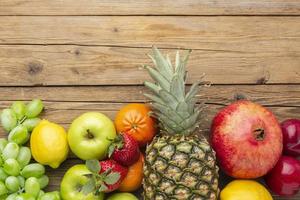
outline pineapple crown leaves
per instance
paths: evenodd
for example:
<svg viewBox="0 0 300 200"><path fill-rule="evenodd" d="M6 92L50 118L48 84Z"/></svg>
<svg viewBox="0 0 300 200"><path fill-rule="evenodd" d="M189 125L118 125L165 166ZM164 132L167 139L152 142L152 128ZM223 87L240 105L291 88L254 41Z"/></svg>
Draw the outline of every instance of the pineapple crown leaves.
<svg viewBox="0 0 300 200"><path fill-rule="evenodd" d="M110 170L106 170L106 171L99 174L101 170L101 166L97 160L87 160L86 162L86 166L89 171L91 171L92 172L84 175L88 178L88 179L87 183L82 187L81 192L86 195L90 193L94 193L96 195L107 190L109 188L105 185L112 185L118 182L121 176L120 173L114 172Z"/></svg>
<svg viewBox="0 0 300 200"><path fill-rule="evenodd" d="M186 94L185 87L186 79L187 77L186 66L191 50L181 58L179 51L176 52L175 65L174 68L168 55L164 57L160 51L153 45L152 54L150 57L153 61L154 67L148 66L144 66L153 80L155 82L150 82L146 81L144 84L153 94L145 94L152 102L152 106L154 109L154 117L159 119L162 131L175 134L190 134L199 126L199 119L202 109L199 109L196 103L197 101L196 96L200 89L200 81L193 84L188 92Z"/></svg>

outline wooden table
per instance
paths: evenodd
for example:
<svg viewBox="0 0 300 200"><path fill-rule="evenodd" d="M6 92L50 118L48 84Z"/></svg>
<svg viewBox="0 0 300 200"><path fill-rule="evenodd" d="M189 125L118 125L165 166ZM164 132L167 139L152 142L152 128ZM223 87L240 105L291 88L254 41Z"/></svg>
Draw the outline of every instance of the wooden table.
<svg viewBox="0 0 300 200"><path fill-rule="evenodd" d="M190 72L189 83L197 80L205 72L206 78L214 84L198 98L207 100L207 115L202 127L208 129L211 118L219 109L233 100L235 95L242 93L252 100L268 107L277 115L279 120L300 116L300 0L185 0L140 0L136 1L110 0L30 0L0 0L0 95L1 109L6 107L14 100L29 100L33 98L42 98L47 106L43 118L62 124L66 129L76 116L88 111L98 111L106 114L113 119L118 109L125 104L132 102L145 102L146 100L142 94L145 90L141 83L149 77L140 65L151 62L146 55L154 43L172 56L177 48L193 50L188 67ZM82 162L72 156L57 170L47 170L52 180L49 189L57 189L64 173L71 165ZM299 193L293 200L300 199ZM274 197L278 200L287 198ZM5 136L3 130L0 136Z"/></svg>

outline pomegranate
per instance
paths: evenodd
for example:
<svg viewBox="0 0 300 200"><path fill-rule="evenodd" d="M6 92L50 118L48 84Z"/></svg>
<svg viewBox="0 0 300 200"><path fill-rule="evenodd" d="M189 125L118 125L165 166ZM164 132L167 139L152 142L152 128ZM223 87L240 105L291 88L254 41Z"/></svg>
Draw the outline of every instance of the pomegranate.
<svg viewBox="0 0 300 200"><path fill-rule="evenodd" d="M247 100L240 100L224 108L214 117L211 128L211 143L213 148L216 152L216 154L220 167L229 175L236 178L257 178L263 176L274 167L281 155L282 151L282 134L280 126L274 115L267 109L260 105Z"/></svg>
<svg viewBox="0 0 300 200"><path fill-rule="evenodd" d="M288 119L281 123L282 132L283 134L283 150L284 154L288 155L295 156L295 157L300 156L300 120L298 119Z"/></svg>

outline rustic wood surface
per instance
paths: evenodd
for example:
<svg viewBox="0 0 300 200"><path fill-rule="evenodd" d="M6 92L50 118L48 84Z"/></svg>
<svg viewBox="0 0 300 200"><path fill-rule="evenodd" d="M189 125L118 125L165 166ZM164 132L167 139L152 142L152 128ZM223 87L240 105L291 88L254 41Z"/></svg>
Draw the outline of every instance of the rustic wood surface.
<svg viewBox="0 0 300 200"><path fill-rule="evenodd" d="M117 110L127 103L136 102L148 102L142 94L146 90L142 85L143 81L149 79L141 64L150 64L147 54L154 43L172 56L176 49L193 49L188 68L190 74L188 83L198 80L205 73L205 81L210 81L212 86L203 88L203 93L199 93L199 101L207 101L206 113L201 127L207 135L212 117L219 109L233 101L236 95L243 94L249 99L264 105L274 112L280 121L289 118L300 118L300 0L191 0L142 0L138 1L106 0L83 0L79 1L65 0L0 0L0 109L7 107L13 101L18 100L27 101L33 98L40 98L45 101L46 108L42 117L61 124L67 129L74 118L82 113L95 110L106 114L113 120ZM61 178L67 169L73 165L82 162L71 153L68 159L58 170L47 169L51 178L49 190L58 189ZM222 176L221 181L222 186L228 182L228 177ZM274 195L275 200L286 200L287 198ZM300 194L288 199L299 200ZM0 136L4 138L5 134L1 129Z"/></svg>

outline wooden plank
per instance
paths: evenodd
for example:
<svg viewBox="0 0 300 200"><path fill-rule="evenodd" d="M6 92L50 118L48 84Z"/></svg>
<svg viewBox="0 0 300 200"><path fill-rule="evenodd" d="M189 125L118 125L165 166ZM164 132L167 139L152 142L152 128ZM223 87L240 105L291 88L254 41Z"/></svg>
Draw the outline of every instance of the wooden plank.
<svg viewBox="0 0 300 200"><path fill-rule="evenodd" d="M184 1L178 0L147 0L133 1L111 0L104 0L100 1L96 0L82 0L78 1L66 0L43 0L45 1L33 0L29 1L25 0L2 0L0 3L0 15L299 15L300 11L300 6L299 1L295 0L224 0L207 1L191 0Z"/></svg>
<svg viewBox="0 0 300 200"><path fill-rule="evenodd" d="M143 93L150 92L143 86L82 86L78 87L69 86L65 87L0 87L1 101L15 101L17 100L28 101L34 98L39 98L47 102L84 102L107 103L121 103L148 102L148 99L144 97ZM204 87L198 96L200 101L204 101L210 104L228 104L234 100L237 94L244 94L248 99L267 106L281 106L300 107L300 85L254 85L256 86L248 85L213 85L210 87Z"/></svg>
<svg viewBox="0 0 300 200"><path fill-rule="evenodd" d="M194 16L137 16L55 16L51 17L43 16L4 16L0 18L0 44L70 44L93 45L108 45L138 47L150 47L155 44L161 47L175 48L180 47L185 48L218 51L259 52L277 52L281 51L292 52L299 51L300 41L299 33L300 29L300 17L248 17L222 16L216 17Z"/></svg>
<svg viewBox="0 0 300 200"><path fill-rule="evenodd" d="M150 64L151 60L145 55L152 52L150 48L103 47L99 46L57 45L0 45L0 86L49 85L115 85L142 84L145 79L149 80L147 73L141 68L142 64ZM188 65L188 69L190 73L189 82L193 82L197 80L205 73L206 79L215 84L247 84L300 83L300 75L299 71L300 61L300 38L296 35L293 40L288 38L282 38L277 41L272 42L272 38L266 37L257 32L253 39L246 40L240 43L241 49L250 46L244 51L231 51L232 42L225 38L219 38L213 33L210 38L205 38L214 46L213 40L223 44L218 47L212 47L212 49L194 50L191 55ZM0 40L6 36L15 37L20 32L11 30L6 34L4 34L5 30L0 31ZM169 53L172 58L174 58L175 49L167 50L165 48L164 53ZM289 27L288 22L286 28L292 34L293 30L300 29L300 23L298 28ZM267 45L260 45L258 40L262 40ZM45 29L49 29L46 24L40 24ZM242 38L248 34L240 32ZM226 46L230 49L219 50ZM28 27L24 31L31 32ZM139 41L144 42L143 37ZM294 25L300 21L299 19L298 22L294 21ZM113 41L117 43L118 38ZM202 37L201 34L195 37ZM231 18L234 22L236 18ZM26 36L20 36L21 39ZM252 17L247 20L251 21ZM265 32L269 32L266 28ZM52 37L56 37L54 33ZM207 44L207 48L211 45ZM37 39L41 37L36 36Z"/></svg>

